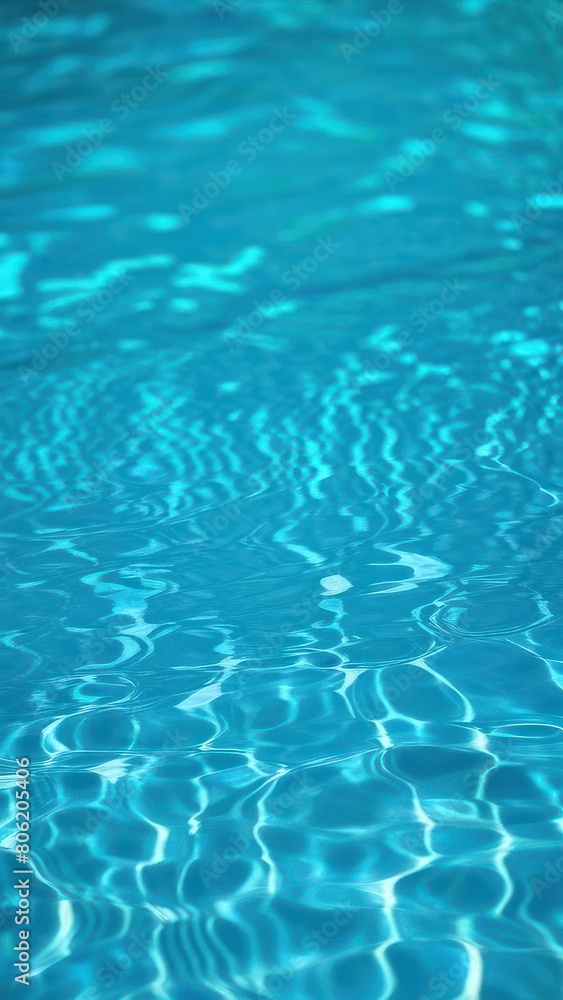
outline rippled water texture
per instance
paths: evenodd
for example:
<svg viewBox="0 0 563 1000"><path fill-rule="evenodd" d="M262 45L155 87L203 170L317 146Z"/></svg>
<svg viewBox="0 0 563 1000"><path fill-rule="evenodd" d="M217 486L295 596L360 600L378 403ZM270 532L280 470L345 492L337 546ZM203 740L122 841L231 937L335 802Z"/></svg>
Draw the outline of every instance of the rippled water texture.
<svg viewBox="0 0 563 1000"><path fill-rule="evenodd" d="M48 0L49 14L24 1L2 7L4 158L0 258L2 447L1 568L4 586L1 807L3 997L24 996L13 980L14 759L32 759L32 998L51 1000L561 1000L563 951L562 694L563 450L561 446L561 329L563 8L498 0L405 0L384 6L334 1Z"/></svg>

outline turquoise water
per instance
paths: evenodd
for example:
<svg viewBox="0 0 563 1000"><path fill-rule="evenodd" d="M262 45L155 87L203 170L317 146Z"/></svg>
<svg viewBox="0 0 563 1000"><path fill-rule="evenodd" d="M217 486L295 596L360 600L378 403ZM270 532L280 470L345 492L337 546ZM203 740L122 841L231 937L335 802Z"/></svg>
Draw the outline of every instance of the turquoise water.
<svg viewBox="0 0 563 1000"><path fill-rule="evenodd" d="M561 1000L563 944L562 695L563 477L561 439L562 61L563 9L490 0L435 0L370 6L351 2L123 0L47 1L47 11L28 1L2 8L1 118L5 134L0 251L2 450L1 571L4 587L1 796L3 997L25 996L15 979L15 760L30 759L31 990L39 1000Z"/></svg>

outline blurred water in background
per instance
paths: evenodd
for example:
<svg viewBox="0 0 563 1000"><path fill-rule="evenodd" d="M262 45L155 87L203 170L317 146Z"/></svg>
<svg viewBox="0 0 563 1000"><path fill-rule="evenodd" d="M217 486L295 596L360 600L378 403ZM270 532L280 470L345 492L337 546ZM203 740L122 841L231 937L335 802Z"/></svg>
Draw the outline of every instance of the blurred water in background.
<svg viewBox="0 0 563 1000"><path fill-rule="evenodd" d="M562 954L561 688L563 525L561 422L562 4L472 0L341 2L135 0L27 3L2 4L1 122L4 135L0 253L2 449L1 571L4 580L2 814L2 949L8 971L3 997L21 996L13 977L14 759L26 755L32 760L33 986L35 1000L236 1000L388 1000L560 1000Z"/></svg>

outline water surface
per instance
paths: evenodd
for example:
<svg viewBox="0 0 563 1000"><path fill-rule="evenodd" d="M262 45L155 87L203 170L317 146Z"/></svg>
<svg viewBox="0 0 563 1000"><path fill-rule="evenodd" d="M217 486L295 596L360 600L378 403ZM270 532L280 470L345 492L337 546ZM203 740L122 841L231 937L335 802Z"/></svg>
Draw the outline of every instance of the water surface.
<svg viewBox="0 0 563 1000"><path fill-rule="evenodd" d="M359 2L241 0L237 5L123 0L62 6L37 27L33 3L3 9L2 121L5 132L0 260L3 494L1 539L4 582L2 828L5 996L21 996L10 972L13 944L14 759L25 754L32 760L33 994L36 1000L314 1000L560 1000L562 951L561 694L563 488L561 456L561 95L563 22L557 9L482 0L392 4L372 13Z"/></svg>

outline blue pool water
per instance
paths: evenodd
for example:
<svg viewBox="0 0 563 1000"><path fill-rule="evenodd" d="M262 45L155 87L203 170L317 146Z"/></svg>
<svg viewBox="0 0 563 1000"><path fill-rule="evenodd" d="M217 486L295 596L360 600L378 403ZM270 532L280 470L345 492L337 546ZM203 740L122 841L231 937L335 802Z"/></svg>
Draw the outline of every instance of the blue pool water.
<svg viewBox="0 0 563 1000"><path fill-rule="evenodd" d="M2 998L27 995L15 978L15 760L30 758L31 989L39 1000L561 1000L563 947L562 694L563 476L561 438L562 77L563 8L488 0L436 0L369 5L353 0L229 0L23 1L1 8L3 161L0 270L3 493L0 530L2 579L1 944L4 963Z"/></svg>

